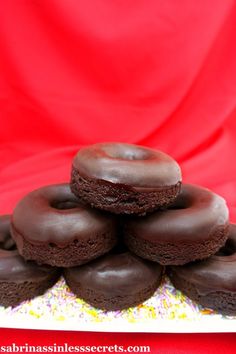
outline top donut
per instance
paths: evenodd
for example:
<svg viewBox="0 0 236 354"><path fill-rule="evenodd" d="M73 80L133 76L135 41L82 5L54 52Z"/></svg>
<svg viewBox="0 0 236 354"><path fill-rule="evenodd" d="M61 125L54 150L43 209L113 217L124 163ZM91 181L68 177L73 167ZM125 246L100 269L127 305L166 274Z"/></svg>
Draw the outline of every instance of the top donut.
<svg viewBox="0 0 236 354"><path fill-rule="evenodd" d="M119 214L134 214L145 215L146 213L168 205L174 201L180 190L182 177L180 168L176 161L168 155L160 151L136 145L121 143L99 143L81 149L74 158L72 166L71 183L72 192L86 202L97 208Z"/></svg>

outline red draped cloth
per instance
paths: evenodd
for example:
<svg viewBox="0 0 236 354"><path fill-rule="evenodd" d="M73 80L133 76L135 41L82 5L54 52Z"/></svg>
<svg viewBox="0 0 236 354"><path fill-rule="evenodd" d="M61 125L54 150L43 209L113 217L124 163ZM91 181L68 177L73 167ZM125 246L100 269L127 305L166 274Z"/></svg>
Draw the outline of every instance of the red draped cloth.
<svg viewBox="0 0 236 354"><path fill-rule="evenodd" d="M232 221L236 221L236 6L235 0L181 0L150 1L140 0L88 0L84 1L68 0L7 0L0 3L0 213L11 213L17 201L31 190L46 184L69 181L72 157L81 146L102 141L117 141L141 144L163 150L173 156L181 164L184 182L196 183L210 188L226 198L230 211Z"/></svg>

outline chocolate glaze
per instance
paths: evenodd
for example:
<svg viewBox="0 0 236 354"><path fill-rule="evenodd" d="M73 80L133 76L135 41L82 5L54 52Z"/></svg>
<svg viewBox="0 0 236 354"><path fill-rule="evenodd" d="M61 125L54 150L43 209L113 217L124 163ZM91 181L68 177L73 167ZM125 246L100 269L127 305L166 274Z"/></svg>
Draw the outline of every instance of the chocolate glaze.
<svg viewBox="0 0 236 354"><path fill-rule="evenodd" d="M60 184L43 187L30 193L18 203L13 213L12 222L13 236L17 238L17 233L21 234L25 239L34 244L51 243L55 244L59 247L65 247L74 240L81 240L85 241L90 239L102 233L113 230L115 231L116 219L111 215L106 215L93 209L79 201L72 193L68 184Z"/></svg>
<svg viewBox="0 0 236 354"><path fill-rule="evenodd" d="M228 209L225 201L223 198L207 189L192 185L184 184L179 195L173 204L164 211L159 211L142 218L131 218L126 221L125 230L128 234L153 242L153 243L166 242L174 243L179 242L188 242L192 243L207 240L215 229L222 225L228 225Z"/></svg>
<svg viewBox="0 0 236 354"><path fill-rule="evenodd" d="M160 151L136 145L121 143L99 143L83 148L78 152L73 161L73 166L83 178L91 178L105 181L116 184L131 186L137 190L145 191L145 189L153 189L178 184L181 180L181 171L179 166L176 161L166 154Z"/></svg>
<svg viewBox="0 0 236 354"><path fill-rule="evenodd" d="M30 282L30 281L35 282L41 281L48 278L50 273L55 273L57 270L54 268L47 266L40 266L33 262L26 262L19 254L17 250L9 250L9 245L13 246L14 242L11 238L10 233L10 215L0 216L0 242L1 247L0 252L0 282L8 282L21 283L25 281Z"/></svg>
<svg viewBox="0 0 236 354"><path fill-rule="evenodd" d="M161 276L163 268L159 264L144 260L128 252L126 252L119 254L108 254L98 259L83 266L65 269L65 277L69 277L71 282L75 282L76 284L80 284L81 289L90 289L102 293L106 296L124 296L124 294L135 294L147 287Z"/></svg>
<svg viewBox="0 0 236 354"><path fill-rule="evenodd" d="M170 267L169 271L172 277L177 277L185 280L194 285L197 291L201 295L206 295L216 291L232 292L236 292L236 225L231 223L230 228L229 237L227 242L225 246L220 250L219 255L215 255L206 260L188 264L183 266L176 267Z"/></svg>

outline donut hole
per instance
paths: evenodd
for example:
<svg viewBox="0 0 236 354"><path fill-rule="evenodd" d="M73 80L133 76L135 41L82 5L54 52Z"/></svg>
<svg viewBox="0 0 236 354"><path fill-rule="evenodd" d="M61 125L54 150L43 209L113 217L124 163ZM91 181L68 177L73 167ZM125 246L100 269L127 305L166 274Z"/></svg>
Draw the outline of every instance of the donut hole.
<svg viewBox="0 0 236 354"><path fill-rule="evenodd" d="M0 249L10 251L17 250L16 244L14 240L12 238L9 232L8 234L7 232L6 236L2 242L0 242Z"/></svg>
<svg viewBox="0 0 236 354"><path fill-rule="evenodd" d="M135 147L133 150L131 147L129 148L122 146L116 146L115 150L113 147L106 147L105 151L109 157L116 159L126 160L130 161L135 160L146 160L150 158L150 152L144 149L139 148Z"/></svg>
<svg viewBox="0 0 236 354"><path fill-rule="evenodd" d="M7 244L7 248L5 248L6 250L13 251L17 250L17 247L15 243L12 244L11 242L8 246Z"/></svg>
<svg viewBox="0 0 236 354"><path fill-rule="evenodd" d="M225 257L230 256L236 253L236 244L235 240L231 239L228 239L225 244L215 255L218 256Z"/></svg>
<svg viewBox="0 0 236 354"><path fill-rule="evenodd" d="M59 210L64 210L73 209L78 207L78 203L74 201L66 200L64 201L55 201L51 203L51 207Z"/></svg>
<svg viewBox="0 0 236 354"><path fill-rule="evenodd" d="M145 160L149 158L149 153L145 152L147 151L138 150L136 151L126 151L119 155L118 158L131 161L132 160Z"/></svg>

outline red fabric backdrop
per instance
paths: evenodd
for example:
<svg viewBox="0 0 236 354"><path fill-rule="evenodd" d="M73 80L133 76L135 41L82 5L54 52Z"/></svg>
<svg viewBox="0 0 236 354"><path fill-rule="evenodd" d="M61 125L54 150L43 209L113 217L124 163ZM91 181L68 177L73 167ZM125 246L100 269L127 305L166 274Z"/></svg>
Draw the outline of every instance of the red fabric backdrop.
<svg viewBox="0 0 236 354"><path fill-rule="evenodd" d="M207 186L225 197L230 208L231 220L236 221L236 165L235 161L236 143L236 5L234 0L166 1L146 0L89 0L85 1L67 0L9 0L0 4L0 213L10 213L18 200L29 191L42 185L69 180L71 159L80 146L101 141L121 141L142 144L161 149L175 157L182 166L184 181Z"/></svg>

